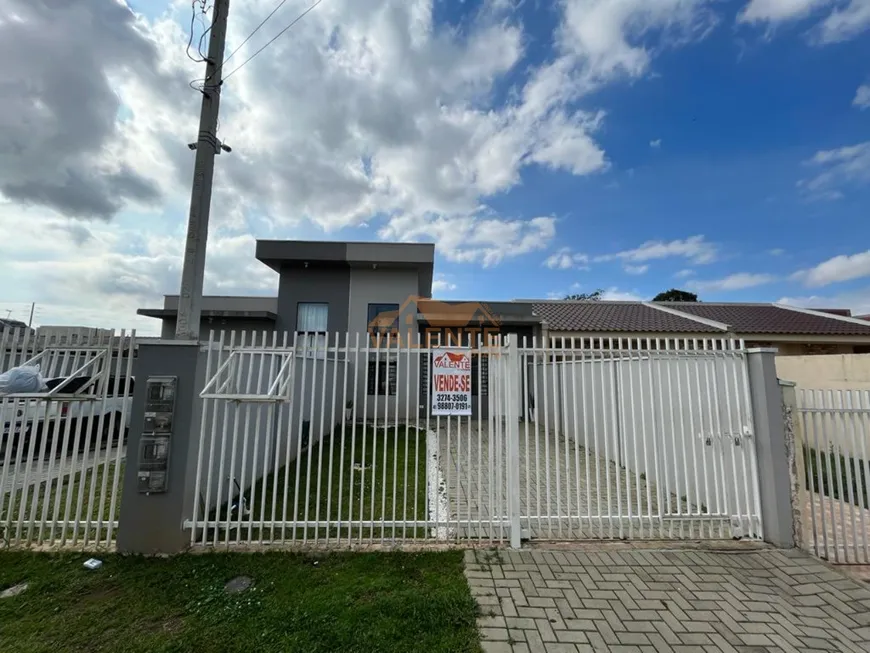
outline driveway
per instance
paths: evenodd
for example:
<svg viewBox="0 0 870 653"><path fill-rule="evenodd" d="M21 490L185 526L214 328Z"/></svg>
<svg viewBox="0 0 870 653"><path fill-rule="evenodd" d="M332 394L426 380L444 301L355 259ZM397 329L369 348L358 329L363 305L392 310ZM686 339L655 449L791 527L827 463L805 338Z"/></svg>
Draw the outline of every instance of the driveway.
<svg viewBox="0 0 870 653"><path fill-rule="evenodd" d="M689 534L690 523L676 524L672 520L663 524L657 515L687 513L687 504L673 495L659 497L655 485L633 475L626 480L626 470L578 444L574 440L530 423L521 423L519 434L521 524L525 537L544 539L583 539L631 537L660 538L682 537ZM460 537L490 537L490 519L497 525L492 529L498 538L498 518L507 516L504 441L489 436L490 430L487 422L463 421L457 430L457 420L452 420L449 429L445 418L438 429L439 463L451 520ZM730 530L722 530L720 537L730 537ZM723 529L731 526L723 522Z"/></svg>
<svg viewBox="0 0 870 653"><path fill-rule="evenodd" d="M755 550L736 547L727 551L634 549L618 546L588 550L465 551L466 577L480 609L478 623L485 653L578 653L588 651L619 651L624 653L697 651L736 652L806 651L810 650L864 652L870 650L870 586L849 578L798 551Z"/></svg>

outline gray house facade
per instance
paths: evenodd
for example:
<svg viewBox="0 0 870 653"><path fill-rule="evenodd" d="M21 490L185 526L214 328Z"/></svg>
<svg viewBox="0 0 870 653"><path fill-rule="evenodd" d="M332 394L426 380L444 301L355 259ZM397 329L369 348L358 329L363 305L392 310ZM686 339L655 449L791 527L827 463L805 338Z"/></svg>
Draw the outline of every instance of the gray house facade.
<svg viewBox="0 0 870 653"><path fill-rule="evenodd" d="M280 343L285 334L307 353L306 378L319 366L331 366L335 355L326 348L350 345L348 384L357 386L355 401L358 418L375 419L404 412L407 405L414 416L427 405L428 357L417 354L420 347L445 345L478 347L497 335L513 333L529 339L541 333L541 319L533 315L531 305L514 303L443 302L431 300L435 248L433 244L331 242L259 240L255 257L278 274L278 297L203 297L200 338L223 334L227 346L233 331L236 345L240 344L243 331L247 345L276 333ZM474 415L485 419L489 412L487 355L473 353L472 394ZM178 305L178 295L165 296L163 308L140 308L138 314L162 320L161 338L174 339Z"/></svg>

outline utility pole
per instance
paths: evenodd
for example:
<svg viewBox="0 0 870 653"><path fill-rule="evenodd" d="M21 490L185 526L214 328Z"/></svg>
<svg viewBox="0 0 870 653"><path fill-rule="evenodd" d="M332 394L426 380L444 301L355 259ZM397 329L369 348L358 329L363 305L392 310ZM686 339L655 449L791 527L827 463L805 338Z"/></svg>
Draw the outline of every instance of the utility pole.
<svg viewBox="0 0 870 653"><path fill-rule="evenodd" d="M214 157L220 152L221 146L216 134L220 100L222 71L230 0L214 0L214 4L211 27L198 137L195 147L196 155L178 308L176 331L176 340L198 340L199 334L207 239L214 170Z"/></svg>
<svg viewBox="0 0 870 653"><path fill-rule="evenodd" d="M36 303L34 301L31 306L30 314L29 318L28 327L31 328L33 320L35 308Z"/></svg>

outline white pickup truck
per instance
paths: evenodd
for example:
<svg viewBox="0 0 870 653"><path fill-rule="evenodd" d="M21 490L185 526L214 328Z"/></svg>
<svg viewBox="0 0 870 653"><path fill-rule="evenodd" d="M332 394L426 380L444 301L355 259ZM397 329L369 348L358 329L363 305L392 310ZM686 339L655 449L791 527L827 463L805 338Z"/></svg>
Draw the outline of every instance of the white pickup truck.
<svg viewBox="0 0 870 653"><path fill-rule="evenodd" d="M38 399L34 398L14 403L8 402L3 415L2 434L0 441L0 465L4 464L8 451L10 461L17 459L19 449L23 447L22 456L36 457L44 440L46 452L62 455L72 453L78 432L78 451L100 448L117 439L119 433L123 442L129 427L135 379L122 377L117 380L112 376L108 381L108 393L106 399L98 398L93 384L82 395L74 396L92 379L88 377L74 377L53 395ZM58 387L65 381L66 377L46 380L48 391ZM67 442L66 451L61 451L65 438Z"/></svg>

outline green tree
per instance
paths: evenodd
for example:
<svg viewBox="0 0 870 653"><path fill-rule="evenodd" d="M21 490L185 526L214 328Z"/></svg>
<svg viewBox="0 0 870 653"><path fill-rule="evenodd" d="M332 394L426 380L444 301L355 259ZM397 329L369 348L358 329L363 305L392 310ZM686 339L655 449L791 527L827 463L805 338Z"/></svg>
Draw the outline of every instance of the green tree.
<svg viewBox="0 0 870 653"><path fill-rule="evenodd" d="M570 295L565 296L564 300L581 301L598 301L602 299L603 290L599 289L595 291L590 293L568 294Z"/></svg>
<svg viewBox="0 0 870 653"><path fill-rule="evenodd" d="M672 289L660 293L653 298L653 301L660 302L699 302L698 296L695 294L687 291L676 289Z"/></svg>

